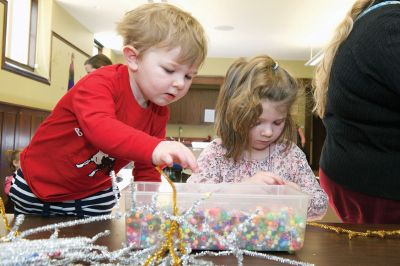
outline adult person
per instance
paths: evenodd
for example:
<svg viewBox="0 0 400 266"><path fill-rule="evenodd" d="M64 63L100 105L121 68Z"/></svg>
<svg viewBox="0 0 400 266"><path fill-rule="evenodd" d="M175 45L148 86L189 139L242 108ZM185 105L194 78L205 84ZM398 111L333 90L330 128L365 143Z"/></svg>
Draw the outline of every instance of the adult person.
<svg viewBox="0 0 400 266"><path fill-rule="evenodd" d="M91 57L84 62L84 66L87 73L90 73L103 66L112 65L112 62L106 55L102 54L98 54Z"/></svg>
<svg viewBox="0 0 400 266"><path fill-rule="evenodd" d="M327 133L320 160L320 180L322 188L327 192L331 206L343 222L352 223L400 223L400 217L400 64L400 1L387 1L357 0L337 29L332 40L325 50L323 62L317 67L314 83L315 87L316 112L323 120Z"/></svg>

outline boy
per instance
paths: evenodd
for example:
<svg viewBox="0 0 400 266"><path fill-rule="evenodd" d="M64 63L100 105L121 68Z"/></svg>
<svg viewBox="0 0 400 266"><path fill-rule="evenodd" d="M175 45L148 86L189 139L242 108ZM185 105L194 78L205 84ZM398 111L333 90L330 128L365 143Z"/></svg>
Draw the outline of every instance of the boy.
<svg viewBox="0 0 400 266"><path fill-rule="evenodd" d="M155 165L171 165L176 162L195 171L197 167L196 159L189 149L179 142L164 141L169 113L167 105L181 98L187 93L193 78L206 56L207 46L204 30L197 20L187 13L169 4L147 4L127 13L117 28L124 41L123 53L127 64L107 66L103 67L81 79L59 102L49 117L40 126L29 145L21 155L21 169L17 172L16 181L10 190L10 196L15 203L15 212L47 215L62 214L84 216L108 214L116 203L109 176L111 170L117 172L132 160L136 163L133 173L135 181L160 181L160 176L154 168Z"/></svg>

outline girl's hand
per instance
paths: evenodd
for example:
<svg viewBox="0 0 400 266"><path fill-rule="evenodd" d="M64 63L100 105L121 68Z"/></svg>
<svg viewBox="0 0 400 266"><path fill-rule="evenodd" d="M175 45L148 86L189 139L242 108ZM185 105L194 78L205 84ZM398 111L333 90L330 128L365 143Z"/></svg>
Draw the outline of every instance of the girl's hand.
<svg viewBox="0 0 400 266"><path fill-rule="evenodd" d="M242 183L253 184L259 184L278 185L284 185L286 182L279 176L271 172L267 172L261 171L262 172L257 172L255 175L248 179L242 182Z"/></svg>
<svg viewBox="0 0 400 266"><path fill-rule="evenodd" d="M186 146L179 142L173 141L162 141L157 145L152 154L152 161L154 165L167 165L172 168L174 162L180 164L184 168L190 168L195 174L198 170L198 166L196 158L190 149L186 147Z"/></svg>
<svg viewBox="0 0 400 266"><path fill-rule="evenodd" d="M300 189L301 191L300 186L293 182L289 181L284 181L285 183L285 185L287 185L295 189L300 191Z"/></svg>

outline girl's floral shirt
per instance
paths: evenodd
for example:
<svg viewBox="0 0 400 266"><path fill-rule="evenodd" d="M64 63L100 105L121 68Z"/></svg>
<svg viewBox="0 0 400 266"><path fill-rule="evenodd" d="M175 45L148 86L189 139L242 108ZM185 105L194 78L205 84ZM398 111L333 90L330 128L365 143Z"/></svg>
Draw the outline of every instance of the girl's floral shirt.
<svg viewBox="0 0 400 266"><path fill-rule="evenodd" d="M284 180L293 182L297 184L303 192L309 194L311 198L307 213L309 220L314 220L321 219L325 214L327 209L328 203L327 195L321 188L313 172L306 159L306 156L300 148L294 144L287 150L285 150L285 145L281 143L272 144L267 150L265 159L261 160L256 160L240 159L235 163L232 159L228 159L224 156L227 150L222 146L220 139L216 139L209 144L198 157L199 172L191 175L187 181L189 183L239 183L251 177L260 171L267 171L272 172L278 175Z"/></svg>

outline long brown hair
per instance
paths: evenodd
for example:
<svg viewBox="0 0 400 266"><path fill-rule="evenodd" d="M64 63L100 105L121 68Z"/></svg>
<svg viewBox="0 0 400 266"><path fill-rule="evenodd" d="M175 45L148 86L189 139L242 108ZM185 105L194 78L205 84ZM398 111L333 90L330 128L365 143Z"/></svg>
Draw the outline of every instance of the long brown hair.
<svg viewBox="0 0 400 266"><path fill-rule="evenodd" d="M333 37L324 50L324 57L321 63L317 66L314 77L313 82L315 105L313 110L320 118L324 118L327 100L328 84L330 76L332 64L337 51L342 42L346 40L352 30L354 21L359 15L361 13L373 4L376 0L357 0L353 5L346 15L344 19L338 26L336 29Z"/></svg>
<svg viewBox="0 0 400 266"><path fill-rule="evenodd" d="M238 59L229 68L219 94L216 107L216 122L215 124L217 135L221 138L223 146L227 149L226 158L232 158L236 161L243 152L249 146L249 132L251 128L255 126L257 121L263 110L261 101L266 99L272 102L279 102L285 104L289 110L295 101L298 90L297 82L286 70L278 66L276 62L268 56L264 55L255 57L247 61L244 59ZM293 130L293 124L289 111L288 113L284 130L278 141L285 141L289 146Z"/></svg>

